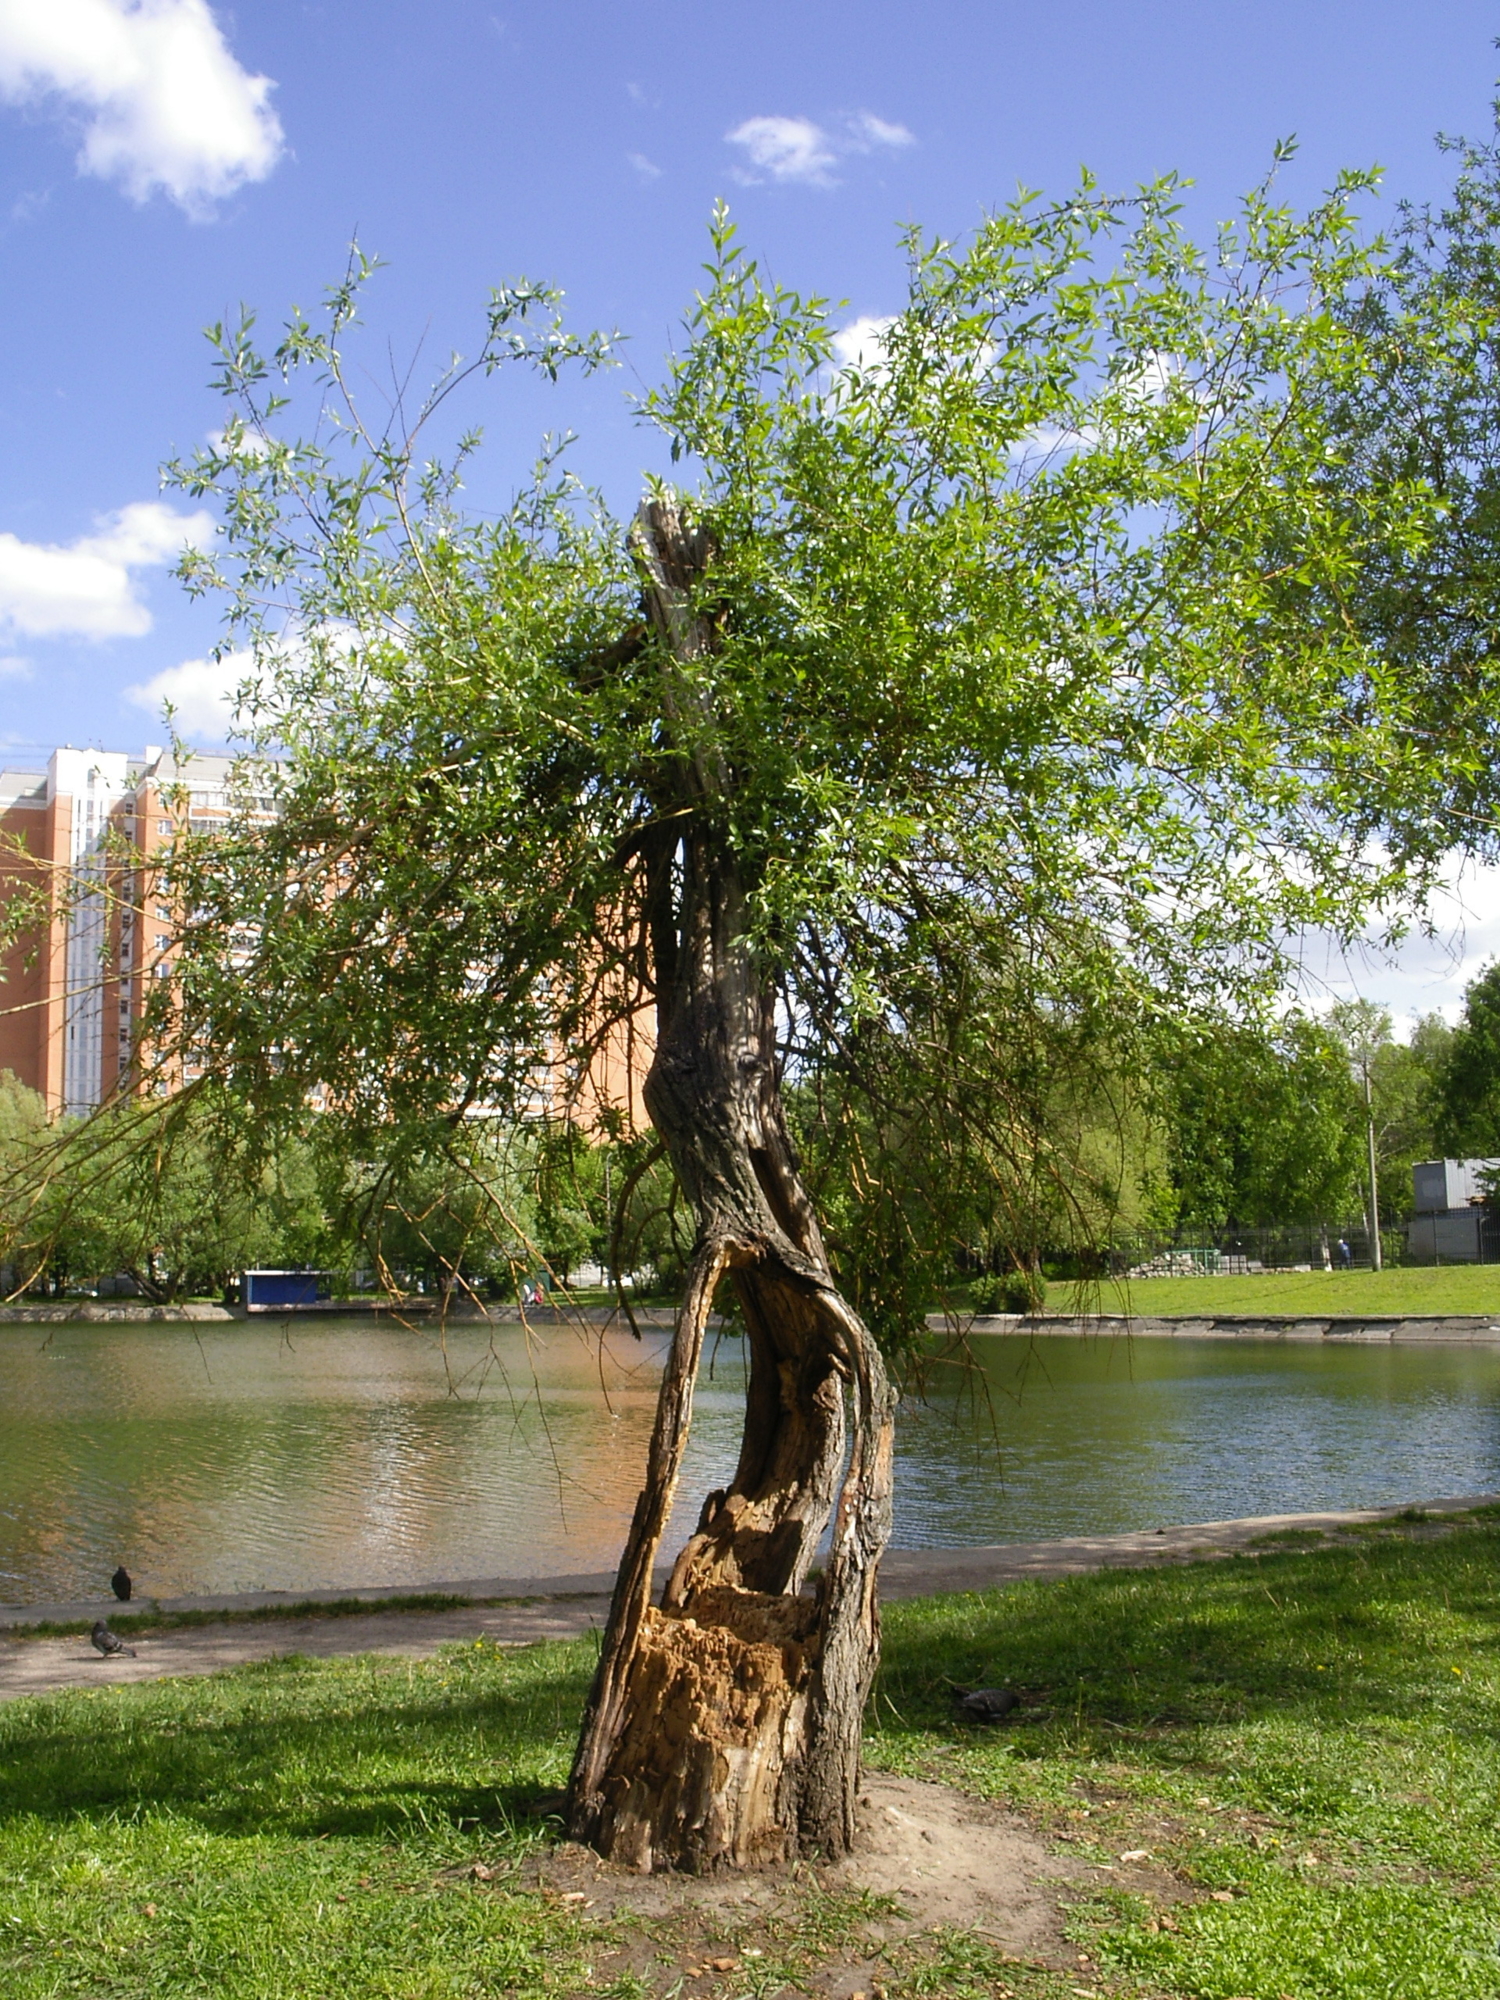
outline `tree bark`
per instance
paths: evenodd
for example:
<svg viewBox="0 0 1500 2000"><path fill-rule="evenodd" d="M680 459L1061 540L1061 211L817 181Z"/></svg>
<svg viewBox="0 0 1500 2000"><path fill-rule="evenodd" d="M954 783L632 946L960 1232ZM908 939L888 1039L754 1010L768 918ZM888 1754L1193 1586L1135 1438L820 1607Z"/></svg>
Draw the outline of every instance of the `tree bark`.
<svg viewBox="0 0 1500 2000"><path fill-rule="evenodd" d="M785 1124L775 1049L773 991L756 964L738 868L711 809L727 783L686 682L667 703L695 747L677 766L697 811L681 838L653 861L652 920L659 1035L643 1098L698 1222L695 1249L662 1385L643 1488L635 1509L571 1779L570 1831L629 1867L708 1870L780 1863L802 1852L845 1853L853 1837L862 1715L878 1655L877 1565L890 1530L893 1396L874 1340L838 1291ZM749 1345L749 1376L740 1460L728 1489L711 1495L656 1604L651 1602L653 1568L678 1481L691 1419L693 1387L716 1289L725 1277L735 1286ZM649 607L670 661L688 662L713 639L691 609L690 586L706 555L668 505L657 503L638 526ZM831 1541L821 1574L808 1588L809 1571L830 1521Z"/></svg>

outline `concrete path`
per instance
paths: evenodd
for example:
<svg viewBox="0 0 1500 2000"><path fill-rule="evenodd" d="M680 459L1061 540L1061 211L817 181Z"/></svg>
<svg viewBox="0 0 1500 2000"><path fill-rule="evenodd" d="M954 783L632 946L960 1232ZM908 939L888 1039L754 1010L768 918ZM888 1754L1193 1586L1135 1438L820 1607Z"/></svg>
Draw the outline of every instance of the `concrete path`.
<svg viewBox="0 0 1500 2000"><path fill-rule="evenodd" d="M103 1660L93 1652L86 1633L61 1637L26 1634L29 1624L92 1620L125 1612L115 1601L0 1607L0 1685L0 1701L68 1689L210 1673L248 1662L295 1654L321 1657L365 1653L414 1658L433 1654L444 1644L484 1637L515 1646L602 1629L613 1576L597 1573L567 1577L475 1580L431 1584L424 1589L467 1599L468 1603L440 1611L402 1608L414 1588L300 1595L277 1593L139 1602L131 1612L225 1611L224 1621L128 1635L136 1656ZM1109 1568L1140 1568L1234 1555L1289 1531L1325 1537L1334 1546L1342 1529L1399 1518L1407 1509L1391 1508L1251 1517L1140 1532L958 1549L887 1551L880 1576L886 1598L984 1590L1029 1578L1055 1578ZM1425 1513L1449 1516L1500 1503L1500 1496L1484 1495L1420 1502ZM300 1607L353 1602L370 1607L358 1612L321 1613ZM297 1615L254 1615L296 1605Z"/></svg>
<svg viewBox="0 0 1500 2000"><path fill-rule="evenodd" d="M108 1618L125 1610L113 1600L0 1607L0 1700L184 1674L210 1674L252 1660L371 1652L419 1659L454 1641L487 1638L506 1647L601 1630L610 1604L611 1574L584 1576L539 1576L428 1584L428 1590L469 1600L448 1610L401 1608L413 1590L352 1590L301 1596L267 1590L233 1598L174 1598L131 1605L132 1612L230 1611L223 1621L129 1634L135 1657L100 1660L84 1633L59 1639L25 1632L28 1625ZM887 1598L915 1598L953 1590L990 1590L1031 1577L1080 1576L1087 1570L1126 1570L1235 1554L1288 1531L1323 1536L1334 1547L1343 1528L1398 1518L1405 1508L1354 1508L1332 1514L1261 1514L1245 1520L1213 1520L1137 1534L1080 1534L1052 1542L1005 1542L991 1548L891 1548L879 1572ZM1500 1503L1500 1495L1476 1494L1467 1498L1421 1502L1427 1514L1458 1514ZM319 1612L317 1605L348 1604L353 1597L369 1607L359 1612Z"/></svg>

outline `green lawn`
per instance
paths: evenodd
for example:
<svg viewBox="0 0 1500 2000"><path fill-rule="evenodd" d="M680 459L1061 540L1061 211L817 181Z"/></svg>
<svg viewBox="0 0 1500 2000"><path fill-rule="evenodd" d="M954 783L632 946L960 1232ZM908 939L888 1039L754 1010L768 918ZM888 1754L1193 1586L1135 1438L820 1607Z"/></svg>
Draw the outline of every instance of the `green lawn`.
<svg viewBox="0 0 1500 2000"><path fill-rule="evenodd" d="M1500 1314L1500 1266L1448 1266L1343 1272L1274 1273L1261 1275L1139 1279L1078 1287L1055 1284L1048 1289L1048 1311L1189 1315L1257 1313L1318 1314Z"/></svg>
<svg viewBox="0 0 1500 2000"><path fill-rule="evenodd" d="M1072 1852L1117 1864L1119 1888L1075 1908L1069 1922L1091 1967L1059 1975L1009 1962L977 1934L890 1949L876 1991L959 2000L1060 2000L1083 1991L1137 2000L1493 2000L1500 1991L1500 1611L1496 1591L1500 1521L1483 1516L1449 1527L1400 1524L1317 1554L1282 1545L1231 1561L892 1605L868 1742L870 1761L1011 1803ZM575 1905L527 1887L526 1856L548 1840L593 1652L588 1642L501 1654L485 1642L421 1665L367 1660L276 1663L209 1678L31 1700L0 1708L0 1991L10 2000L192 1996L197 2000L615 1995L756 1995L822 1990L818 1973L857 1950L876 1909L806 1889L794 1920L750 1934L731 1910L716 1941L735 1969L689 1976L710 1948L667 1920L594 1922ZM1018 1685L1027 1699L1019 1721L994 1731L954 1725L952 1683Z"/></svg>
<svg viewBox="0 0 1500 2000"><path fill-rule="evenodd" d="M1195 2000L1489 2000L1500 1991L1500 1523L1486 1519L1451 1531L1417 1526L1365 1532L1337 1552L1273 1553L1174 1570L1111 1574L891 1607L888 1661L871 1753L875 1761L1020 1806L1076 1851L1103 1860L1146 1849L1153 1865L1203 1898L1176 1908L1132 1891L1126 1865L1117 1892L1076 1914L1076 1932L1101 1968L1104 1993L1189 1995ZM1029 1691L1036 1707L1010 1731L955 1730L949 1723L943 1676L968 1684L1013 1684Z"/></svg>

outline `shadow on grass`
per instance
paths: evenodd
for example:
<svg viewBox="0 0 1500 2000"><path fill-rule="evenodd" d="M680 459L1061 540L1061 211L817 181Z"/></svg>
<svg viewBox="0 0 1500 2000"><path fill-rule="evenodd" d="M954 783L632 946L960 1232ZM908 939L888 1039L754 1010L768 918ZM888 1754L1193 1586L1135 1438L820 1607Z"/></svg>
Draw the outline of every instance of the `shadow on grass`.
<svg viewBox="0 0 1500 2000"><path fill-rule="evenodd" d="M1500 1658L1500 1601L1496 1589L1500 1528L1485 1520L1431 1542L1393 1534L1354 1547L1303 1554L1290 1551L1146 1571L1116 1571L986 1593L907 1601L887 1609L883 1666L872 1716L875 1725L953 1731L953 1685L1009 1685L1028 1691L1041 1712L1145 1730L1253 1720L1265 1715L1340 1726L1361 1718L1400 1719L1468 1699L1473 1711L1463 1726L1493 1736L1500 1732L1488 1688L1470 1692L1454 1678L1453 1660L1467 1658L1486 1680Z"/></svg>
<svg viewBox="0 0 1500 2000"><path fill-rule="evenodd" d="M586 1645L540 1647L508 1658L441 1659L412 1674L363 1661L277 1661L202 1680L142 1684L101 1695L67 1695L14 1704L0 1718L0 1819L16 1815L55 1820L168 1814L216 1833L395 1837L418 1825L535 1836L560 1807L560 1785L593 1665L592 1648Z"/></svg>
<svg viewBox="0 0 1500 2000"><path fill-rule="evenodd" d="M1020 1748L1044 1745L1058 1725L1109 1724L1170 1759L1182 1731L1273 1716L1331 1731L1368 1722L1446 1721L1476 1742L1500 1736L1494 1692L1500 1657L1499 1524L1485 1520L1433 1541L1397 1534L1315 1554L1287 1552L1148 1571L1118 1572L896 1604L887 1611L885 1656L871 1724L953 1735L953 1686L1013 1685L1028 1691L1028 1711L1003 1733ZM0 1817L131 1819L161 1813L222 1833L401 1837L416 1824L535 1838L556 1809L595 1655L586 1640L503 1654L480 1645L412 1666L362 1659L270 1662L217 1676L19 1702L0 1710Z"/></svg>

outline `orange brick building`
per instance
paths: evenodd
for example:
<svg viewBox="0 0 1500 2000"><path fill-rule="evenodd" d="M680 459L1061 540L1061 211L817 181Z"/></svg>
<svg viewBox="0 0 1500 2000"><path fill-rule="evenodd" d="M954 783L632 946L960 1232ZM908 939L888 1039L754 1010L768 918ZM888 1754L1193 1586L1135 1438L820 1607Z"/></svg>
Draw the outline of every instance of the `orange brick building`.
<svg viewBox="0 0 1500 2000"><path fill-rule="evenodd" d="M195 754L182 763L150 745L141 758L98 750L57 749L44 770L0 771L0 900L22 895L36 918L0 963L0 1065L44 1098L49 1116L83 1114L109 1097L129 1072L149 981L172 973L173 912L157 895L156 858L182 820L199 830L224 819L229 758Z"/></svg>
<svg viewBox="0 0 1500 2000"><path fill-rule="evenodd" d="M196 752L181 762L153 745L137 759L120 752L58 748L43 769L0 771L0 907L19 891L38 916L0 963L0 1065L44 1098L49 1117L83 1115L128 1083L151 980L171 977L175 958L173 911L160 878L160 856L178 827L209 832L229 815L230 758ZM617 1116L629 1132L647 1124L639 1088L654 1051L650 1016L646 1009L610 1029L587 1056L556 1049L540 1059L530 1116L561 1114L596 1132ZM169 1080L157 1073L153 1087L166 1089ZM271 798L253 804L270 811Z"/></svg>

